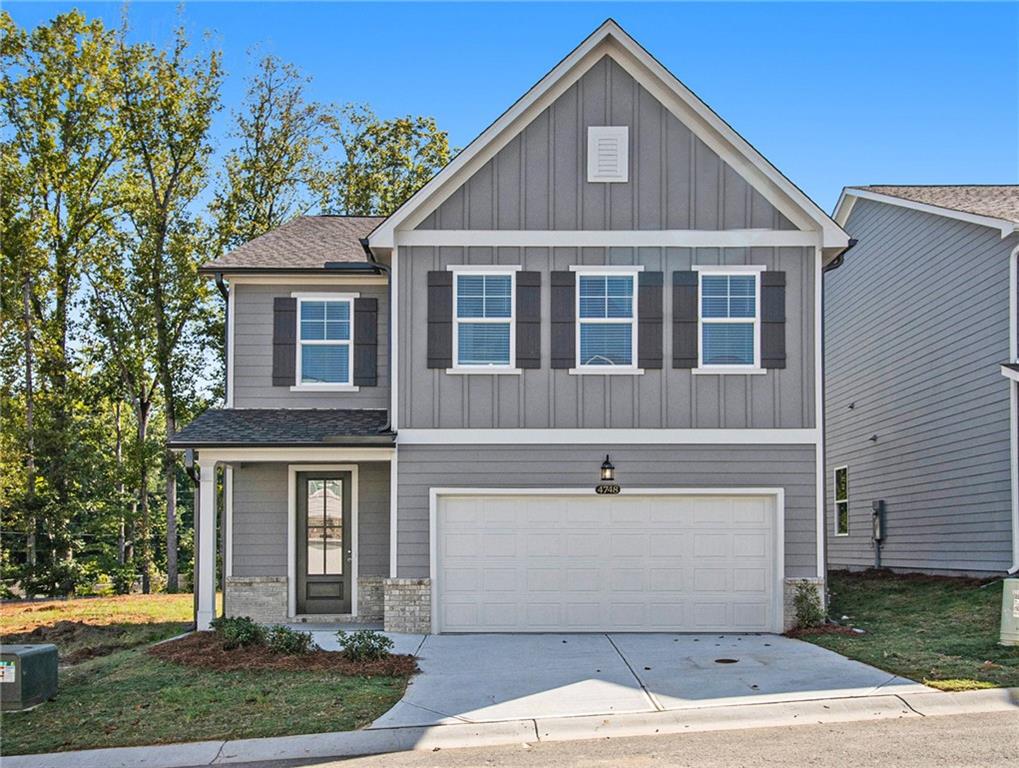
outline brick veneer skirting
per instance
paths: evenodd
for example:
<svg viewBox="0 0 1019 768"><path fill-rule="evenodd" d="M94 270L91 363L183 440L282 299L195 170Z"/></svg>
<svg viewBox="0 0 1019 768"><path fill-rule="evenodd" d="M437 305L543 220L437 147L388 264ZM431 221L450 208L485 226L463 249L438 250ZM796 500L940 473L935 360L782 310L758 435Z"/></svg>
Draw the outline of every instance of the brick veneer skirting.
<svg viewBox="0 0 1019 768"><path fill-rule="evenodd" d="M274 623L286 621L288 594L286 577L229 577L226 582L225 608L228 616L247 616L260 623Z"/></svg>
<svg viewBox="0 0 1019 768"><path fill-rule="evenodd" d="M427 634L431 632L431 579L387 578L385 582L384 593L384 627L386 631Z"/></svg>
<svg viewBox="0 0 1019 768"><path fill-rule="evenodd" d="M359 576L358 581L358 619L363 621L382 620L384 613L384 586L387 579L382 576Z"/></svg>

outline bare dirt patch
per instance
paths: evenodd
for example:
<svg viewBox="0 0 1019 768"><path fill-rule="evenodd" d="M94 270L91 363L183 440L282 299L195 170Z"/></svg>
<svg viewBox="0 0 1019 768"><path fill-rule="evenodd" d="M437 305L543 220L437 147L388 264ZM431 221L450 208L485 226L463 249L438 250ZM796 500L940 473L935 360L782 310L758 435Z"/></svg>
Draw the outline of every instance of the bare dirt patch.
<svg viewBox="0 0 1019 768"><path fill-rule="evenodd" d="M382 660L354 662L346 658L339 652L318 650L305 654L297 655L275 654L260 645L226 650L218 636L211 632L195 632L184 637L155 645L147 651L150 655L161 660L183 665L223 671L256 670L322 671L349 676L373 677L378 676L407 676L417 671L416 659L410 655L392 655Z"/></svg>
<svg viewBox="0 0 1019 768"><path fill-rule="evenodd" d="M861 633L854 631L851 627L833 624L826 624L813 627L799 628L790 630L784 633L784 636L796 639L808 636L831 635L844 635L852 637L859 637Z"/></svg>

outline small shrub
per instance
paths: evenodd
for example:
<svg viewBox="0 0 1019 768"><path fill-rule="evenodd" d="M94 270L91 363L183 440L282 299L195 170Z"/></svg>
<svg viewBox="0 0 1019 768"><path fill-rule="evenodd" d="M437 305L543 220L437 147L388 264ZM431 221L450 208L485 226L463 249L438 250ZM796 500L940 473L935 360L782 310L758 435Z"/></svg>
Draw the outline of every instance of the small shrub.
<svg viewBox="0 0 1019 768"><path fill-rule="evenodd" d="M796 583L794 595L794 603L796 627L800 629L822 625L825 620L825 615L817 585L804 579Z"/></svg>
<svg viewBox="0 0 1019 768"><path fill-rule="evenodd" d="M213 620L212 625L213 629L221 639L225 649L231 649L264 644L266 637L265 629L248 617L221 617Z"/></svg>
<svg viewBox="0 0 1019 768"><path fill-rule="evenodd" d="M310 633L298 631L284 625L274 625L267 630L266 637L266 643L269 650L274 653L290 655L302 655L308 653L316 647Z"/></svg>
<svg viewBox="0 0 1019 768"><path fill-rule="evenodd" d="M339 642L342 654L351 661L372 661L385 659L390 655L394 645L392 640L379 632L372 630L358 630L350 633L340 630L336 635Z"/></svg>

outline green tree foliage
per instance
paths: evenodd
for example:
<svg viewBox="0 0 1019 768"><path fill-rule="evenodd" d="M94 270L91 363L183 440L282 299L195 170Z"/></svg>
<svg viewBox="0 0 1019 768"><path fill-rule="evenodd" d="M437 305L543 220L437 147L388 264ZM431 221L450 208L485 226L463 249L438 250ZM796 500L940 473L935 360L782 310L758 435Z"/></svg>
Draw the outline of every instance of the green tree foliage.
<svg viewBox="0 0 1019 768"><path fill-rule="evenodd" d="M367 106L348 104L329 118L330 135L342 148L344 156L330 171L329 187L322 200L323 208L332 212L353 215L388 215L422 186L449 161L451 155L446 132L439 129L433 117L405 117L382 120Z"/></svg>

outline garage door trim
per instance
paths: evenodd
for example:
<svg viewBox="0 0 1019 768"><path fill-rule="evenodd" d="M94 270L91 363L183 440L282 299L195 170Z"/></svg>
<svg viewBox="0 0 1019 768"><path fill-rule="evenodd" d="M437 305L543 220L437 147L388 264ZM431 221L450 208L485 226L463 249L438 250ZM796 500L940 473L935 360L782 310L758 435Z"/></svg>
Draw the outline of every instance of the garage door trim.
<svg viewBox="0 0 1019 768"><path fill-rule="evenodd" d="M765 487L744 487L704 488L674 487L670 488L623 488L619 496L767 496L773 498L776 516L774 534L775 559L773 594L773 632L782 633L785 571L785 534L784 530L785 506L785 488ZM439 623L438 564L438 511L440 497L471 497L501 495L508 496L582 496L604 499L596 494L592 488L540 488L434 487L429 489L429 569L431 585L431 633L438 634L441 630Z"/></svg>

